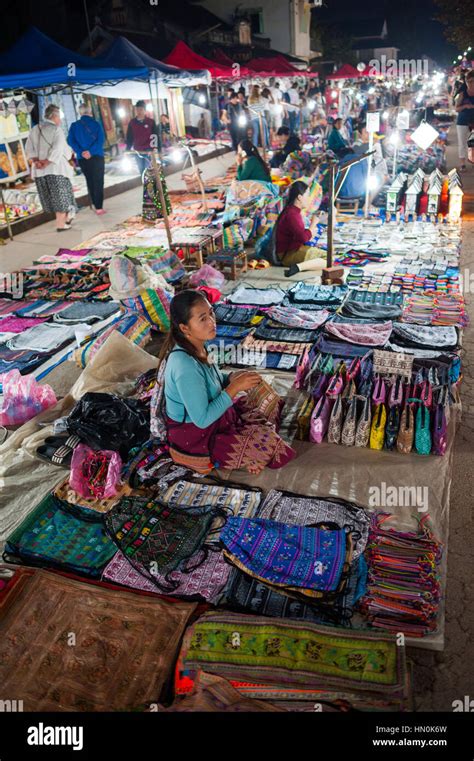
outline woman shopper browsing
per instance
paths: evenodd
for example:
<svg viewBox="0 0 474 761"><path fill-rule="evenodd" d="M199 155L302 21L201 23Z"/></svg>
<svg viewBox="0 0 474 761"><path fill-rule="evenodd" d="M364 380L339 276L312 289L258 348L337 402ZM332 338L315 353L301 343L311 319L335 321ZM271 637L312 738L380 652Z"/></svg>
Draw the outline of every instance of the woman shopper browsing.
<svg viewBox="0 0 474 761"><path fill-rule="evenodd" d="M458 114L456 123L458 143L458 154L461 161L461 171L466 171L467 149L467 143L470 132L474 127L474 70L470 70L466 76L466 89L457 95L455 101L455 107Z"/></svg>
<svg viewBox="0 0 474 761"><path fill-rule="evenodd" d="M228 374L221 372L211 359L205 344L216 337L216 323L213 309L201 292L185 290L174 296L170 306L171 329L160 356L161 361L166 361L164 376L164 416L171 459L201 473L210 472L214 466L229 469L244 469L253 474L259 474L265 466L279 469L295 456L295 452L278 436L277 429L281 407L277 396L272 403L268 403L264 413L258 409L260 383L264 394L266 388L257 372L244 371ZM250 396L235 397L242 392L253 392Z"/></svg>
<svg viewBox="0 0 474 761"><path fill-rule="evenodd" d="M242 140L238 146L237 157L237 180L253 180L265 182L271 182L270 171L260 155L256 146L249 140Z"/></svg>
<svg viewBox="0 0 474 761"><path fill-rule="evenodd" d="M308 197L308 187L305 182L297 180L290 187L287 203L276 222L276 252L283 266L290 267L285 273L286 277L310 270L321 270L325 265L324 253L318 249L307 245L312 238L317 224L317 218L314 218L309 228L305 228L302 215L302 211L306 205Z"/></svg>
<svg viewBox="0 0 474 761"><path fill-rule="evenodd" d="M61 124L60 108L50 103L44 113L44 121L32 128L26 143L26 154L31 164L31 177L35 179L42 206L45 212L54 212L56 216L56 231L70 230L70 221L76 210L76 205L71 180L74 175L72 167L69 163L73 155L72 149L67 143Z"/></svg>

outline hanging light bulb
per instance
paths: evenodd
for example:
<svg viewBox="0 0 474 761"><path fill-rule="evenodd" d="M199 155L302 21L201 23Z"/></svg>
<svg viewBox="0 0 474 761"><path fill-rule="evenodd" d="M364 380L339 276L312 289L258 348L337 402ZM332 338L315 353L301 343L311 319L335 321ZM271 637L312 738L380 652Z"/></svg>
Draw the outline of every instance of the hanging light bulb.
<svg viewBox="0 0 474 761"><path fill-rule="evenodd" d="M133 167L133 163L130 157L125 155L122 159L121 163L121 167L123 171L123 172L128 173L132 171Z"/></svg>
<svg viewBox="0 0 474 761"><path fill-rule="evenodd" d="M153 112L153 105L151 103L147 103L146 106L146 111L149 112Z"/></svg>
<svg viewBox="0 0 474 761"><path fill-rule="evenodd" d="M370 87L368 91L369 94L373 94L375 93L375 89L374 87Z"/></svg>
<svg viewBox="0 0 474 761"><path fill-rule="evenodd" d="M199 103L203 105L206 103L206 99L205 95L201 93L198 98Z"/></svg>
<svg viewBox="0 0 474 761"><path fill-rule="evenodd" d="M238 125L242 127L246 126L247 122L247 119L245 115L241 114L238 118Z"/></svg>
<svg viewBox="0 0 474 761"><path fill-rule="evenodd" d="M311 111L313 111L316 105L315 101L311 99L308 102L308 109Z"/></svg>
<svg viewBox="0 0 474 761"><path fill-rule="evenodd" d="M331 95L332 99L336 99L338 94L336 90L332 90Z"/></svg>
<svg viewBox="0 0 474 761"><path fill-rule="evenodd" d="M382 115L382 119L385 120L387 120L389 117L389 113L388 111L384 111Z"/></svg>
<svg viewBox="0 0 474 761"><path fill-rule="evenodd" d="M169 155L171 160L175 163L179 163L181 160L183 155L181 150L178 148L174 148Z"/></svg>
<svg viewBox="0 0 474 761"><path fill-rule="evenodd" d="M369 190L376 190L379 184L379 181L376 175L371 175L368 180L368 186Z"/></svg>
<svg viewBox="0 0 474 761"><path fill-rule="evenodd" d="M122 119L123 117L124 119L126 115L126 111L125 108L121 107L117 108L117 116Z"/></svg>

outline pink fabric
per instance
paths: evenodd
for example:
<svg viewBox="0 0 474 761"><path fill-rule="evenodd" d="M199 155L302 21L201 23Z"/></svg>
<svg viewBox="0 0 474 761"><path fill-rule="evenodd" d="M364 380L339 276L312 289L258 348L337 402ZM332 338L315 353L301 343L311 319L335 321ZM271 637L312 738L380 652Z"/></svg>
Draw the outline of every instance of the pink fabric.
<svg viewBox="0 0 474 761"><path fill-rule="evenodd" d="M175 595L185 595L189 596L199 594L207 600L212 600L221 592L227 581L231 567L225 560L222 552L209 552L208 556L201 565L186 574L179 571L173 571L168 577L174 581L179 581L179 586L171 593ZM119 550L109 563L103 572L102 579L140 590L158 593L162 593L161 589L150 580L140 574ZM157 573L156 578L159 583L166 586L166 578Z"/></svg>
<svg viewBox="0 0 474 761"><path fill-rule="evenodd" d="M11 316L0 320L0 333L15 333L17 334L46 321L47 318L24 318Z"/></svg>
<svg viewBox="0 0 474 761"><path fill-rule="evenodd" d="M388 321L380 324L327 323L324 330L340 339L357 345L378 346L383 346L388 340L392 331L392 322Z"/></svg>

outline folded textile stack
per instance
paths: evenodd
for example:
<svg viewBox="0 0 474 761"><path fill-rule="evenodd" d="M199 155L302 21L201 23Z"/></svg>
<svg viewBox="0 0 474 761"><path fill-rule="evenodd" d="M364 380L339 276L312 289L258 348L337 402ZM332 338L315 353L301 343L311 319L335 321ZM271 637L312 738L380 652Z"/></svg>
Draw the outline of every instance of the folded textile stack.
<svg viewBox="0 0 474 761"><path fill-rule="evenodd" d="M175 283L182 279L185 274L185 270L179 258L174 252L163 247L143 246L144 247L134 246L127 246L123 253L134 259L138 259L140 263L144 263L150 266L154 272L163 276L168 283Z"/></svg>
<svg viewBox="0 0 474 761"><path fill-rule="evenodd" d="M460 294L447 294L437 291L427 294L415 294L405 299L401 321L408 323L413 323L421 325L448 326L463 328L467 326L469 320L465 307L464 297Z"/></svg>
<svg viewBox="0 0 474 761"><path fill-rule="evenodd" d="M137 314L127 312L121 316L103 330L101 333L85 343L78 349L74 352L74 358L78 366L84 368L105 342L111 333L117 331L123 335L136 345L143 348L151 339L150 333L151 329L150 323L143 317Z"/></svg>
<svg viewBox="0 0 474 761"><path fill-rule="evenodd" d="M389 252L362 251L351 249L343 254L339 254L335 259L335 263L342 266L357 267L361 267L372 262L380 262L386 260L389 256Z"/></svg>
<svg viewBox="0 0 474 761"><path fill-rule="evenodd" d="M310 701L314 703L322 699L346 698L353 707L372 707L380 701L388 709L407 709L409 702L410 685L407 673L404 647L397 647L395 635L386 633L362 632L313 624L306 621L296 621L224 612L210 612L203 615L186 632L180 656L176 691L180 693L180 681L185 676L189 681L199 669L224 677L240 692L251 697L264 697L272 701Z"/></svg>
<svg viewBox="0 0 474 761"><path fill-rule="evenodd" d="M308 311L313 311L324 310L335 311L341 304L343 299L347 292L347 286L339 286L315 285L300 281L287 291L282 302L282 306L287 307L295 307L301 310Z"/></svg>
<svg viewBox="0 0 474 761"><path fill-rule="evenodd" d="M395 632L401 632L412 637L422 637L437 630L441 596L440 569L443 547L434 535L427 514L420 521L416 531L402 531L387 526L387 522L395 517L388 513L377 513L372 518L368 543L368 578L367 593L360 602L360 606L372 626Z"/></svg>

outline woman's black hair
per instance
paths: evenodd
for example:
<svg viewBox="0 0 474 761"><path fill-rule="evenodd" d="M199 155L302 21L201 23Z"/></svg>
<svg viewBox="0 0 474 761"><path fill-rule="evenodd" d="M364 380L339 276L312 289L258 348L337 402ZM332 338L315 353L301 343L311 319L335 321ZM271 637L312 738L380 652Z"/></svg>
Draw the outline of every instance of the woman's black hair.
<svg viewBox="0 0 474 761"><path fill-rule="evenodd" d="M269 181L270 179L270 171L267 165L262 158L256 146L249 139L245 139L240 142L239 146L246 154L249 158L251 156L257 158L264 169Z"/></svg>
<svg viewBox="0 0 474 761"><path fill-rule="evenodd" d="M201 361L193 344L187 340L180 328L180 324L187 324L191 317L191 312L193 307L200 302L208 303L205 295L198 290L187 289L180 292L174 296L170 304L170 329L167 335L164 343L159 355L159 361L166 359L170 352L176 345L182 348L188 353L199 361Z"/></svg>
<svg viewBox="0 0 474 761"><path fill-rule="evenodd" d="M284 212L289 206L294 205L295 201L301 196L308 190L308 185L305 181L297 180L291 184L289 190L287 199L284 207L278 216L276 221L275 226L279 223L281 217Z"/></svg>

